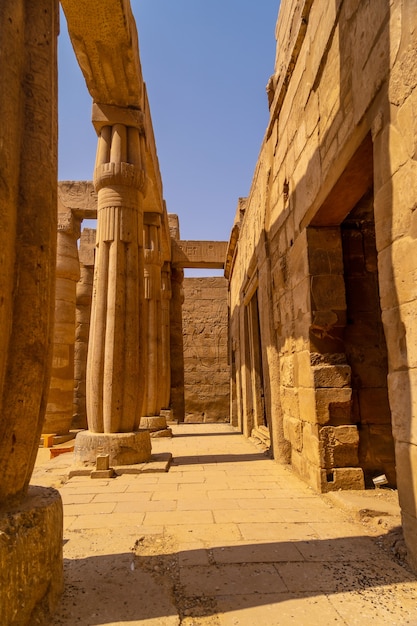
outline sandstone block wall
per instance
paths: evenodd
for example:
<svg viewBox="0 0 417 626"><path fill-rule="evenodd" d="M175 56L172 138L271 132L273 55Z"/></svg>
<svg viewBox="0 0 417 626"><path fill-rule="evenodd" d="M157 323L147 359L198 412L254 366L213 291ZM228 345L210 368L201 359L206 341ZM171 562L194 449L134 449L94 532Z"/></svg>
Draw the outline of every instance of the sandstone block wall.
<svg viewBox="0 0 417 626"><path fill-rule="evenodd" d="M265 387L265 407L273 438L274 458L283 458L284 440L289 444L292 467L317 491L362 487L377 473L386 473L392 485L397 481L410 560L417 568L417 490L415 482L417 440L415 319L417 315L416 194L417 112L417 13L414 3L393 0L334 2L315 0L282 0L275 34L278 42L274 74L268 85L270 119L243 214L238 215L239 235L228 261L232 358L233 420L249 435L256 407L248 307L255 293L260 304L259 337Z"/></svg>
<svg viewBox="0 0 417 626"><path fill-rule="evenodd" d="M210 277L208 278L184 278L183 326L184 360L185 422L229 422L229 367L227 361L227 280L221 277Z"/></svg>

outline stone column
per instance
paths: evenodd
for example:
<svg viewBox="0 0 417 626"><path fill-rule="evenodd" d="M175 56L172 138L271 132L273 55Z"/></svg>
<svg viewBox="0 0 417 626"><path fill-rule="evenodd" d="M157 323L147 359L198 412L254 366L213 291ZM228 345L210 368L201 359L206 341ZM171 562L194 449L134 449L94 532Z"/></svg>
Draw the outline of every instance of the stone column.
<svg viewBox="0 0 417 626"><path fill-rule="evenodd" d="M142 121L140 113L113 107L100 108L96 104L93 110L93 120L99 136L94 180L98 198L98 227L90 333L87 363L87 417L89 430L76 436L75 461L95 461L98 449L110 455L110 464L125 465L149 460L151 451L149 432L138 432L145 389L145 371L143 359L143 276L144 272L143 253L143 196L145 184L145 139L141 131Z"/></svg>
<svg viewBox="0 0 417 626"><path fill-rule="evenodd" d="M171 402L173 413L173 418L179 422L184 422L185 418L184 377L184 367L182 309L182 305L184 301L184 293L183 289L184 271L178 268L172 268L171 277L172 295L170 311L170 335L171 365Z"/></svg>
<svg viewBox="0 0 417 626"><path fill-rule="evenodd" d="M80 220L75 217L69 208L58 212L57 254L56 273L54 341L51 380L45 419L42 432L60 435L68 434L71 426L73 414L74 359L76 301L76 286L80 276L77 242L80 234Z"/></svg>
<svg viewBox="0 0 417 626"><path fill-rule="evenodd" d="M0 486L0 624L38 624L54 606L62 590L62 503L58 491L37 487L28 487L37 455L48 394L52 353L57 214L57 66L58 0L2 0L0 7L0 49L1 65L0 88L0 153L1 171L0 216L0 453L1 463Z"/></svg>
<svg viewBox="0 0 417 626"><path fill-rule="evenodd" d="M160 386L162 381L161 360L162 362L161 347L161 248L160 234L161 219L158 213L144 213L144 254L145 258L144 281L146 333L147 379L144 407L144 416L159 416L161 408Z"/></svg>
<svg viewBox="0 0 417 626"><path fill-rule="evenodd" d="M146 347L147 365L147 380L144 407L144 415L141 420L141 427L148 429L152 437L171 436L171 430L167 428L166 415L160 413L163 405L163 393L166 387L165 373L163 367L162 344L162 309L161 305L162 291L162 282L161 269L162 265L161 244L161 215L157 213L147 212L144 216L145 292Z"/></svg>
<svg viewBox="0 0 417 626"><path fill-rule="evenodd" d="M96 230L85 228L81 234L79 251L80 267L80 279L77 284L76 291L76 320L74 362L74 397L73 402L74 406L72 428L77 429L88 429L87 421L86 400L86 376L88 345L93 284L94 266L94 254L96 238Z"/></svg>
<svg viewBox="0 0 417 626"><path fill-rule="evenodd" d="M162 270L161 312L161 369L162 373L161 404L163 410L168 410L170 407L171 369L170 356L170 302L172 294L171 287L171 272L169 263L164 263Z"/></svg>

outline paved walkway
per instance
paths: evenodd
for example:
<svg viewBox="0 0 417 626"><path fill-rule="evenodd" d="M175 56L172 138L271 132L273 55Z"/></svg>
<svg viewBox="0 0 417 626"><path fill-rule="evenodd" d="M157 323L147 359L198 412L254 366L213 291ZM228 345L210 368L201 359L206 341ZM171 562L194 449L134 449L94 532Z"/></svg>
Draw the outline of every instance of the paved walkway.
<svg viewBox="0 0 417 626"><path fill-rule="evenodd" d="M70 626L78 625L211 626L326 626L331 625L360 626L417 625L417 579L382 548L367 527L323 497L315 494L287 468L276 464L230 425L176 425L173 439L153 440L153 452L172 452L174 460L169 472L121 476L107 481L76 476L60 487L64 505L64 547L66 590L52 624ZM41 474L38 468L32 481L38 484ZM56 458L54 471L59 473L59 462Z"/></svg>

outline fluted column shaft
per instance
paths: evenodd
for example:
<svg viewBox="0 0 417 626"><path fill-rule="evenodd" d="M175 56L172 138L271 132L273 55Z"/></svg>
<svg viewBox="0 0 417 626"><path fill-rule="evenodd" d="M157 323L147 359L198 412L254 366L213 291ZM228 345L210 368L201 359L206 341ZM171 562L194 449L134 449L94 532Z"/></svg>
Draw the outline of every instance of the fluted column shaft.
<svg viewBox="0 0 417 626"><path fill-rule="evenodd" d="M172 294L171 287L171 272L169 263L165 263L162 269L161 280L162 280L161 289L161 377L162 381L161 388L161 409L167 409L170 407L171 369L170 356L170 302Z"/></svg>
<svg viewBox="0 0 417 626"><path fill-rule="evenodd" d="M72 212L69 208L65 213L58 213L57 251L55 301L55 311L54 340L51 379L49 390L47 407L42 433L67 434L71 426L73 412L74 362L75 328L76 322L76 286L80 276L77 242L80 234L80 220L73 216Z"/></svg>
<svg viewBox="0 0 417 626"><path fill-rule="evenodd" d="M184 422L185 416L184 375L184 352L182 327L182 305L184 301L184 293L183 289L184 271L173 267L171 274L172 297L170 308L170 343L171 365L171 402L174 419L180 422Z"/></svg>
<svg viewBox="0 0 417 626"><path fill-rule="evenodd" d="M58 29L58 2L54 0L41 0L34 2L27 0L3 0L0 9L1 86L0 91L0 151L1 173L0 214L1 218L0 245L0 454L1 461L0 500L3 505L7 499L25 495L35 461L45 412L51 366L56 243L57 171L57 65L56 48Z"/></svg>
<svg viewBox="0 0 417 626"><path fill-rule="evenodd" d="M145 299L147 378L146 391L144 407L144 415L151 416L159 415L162 404L161 390L162 374L162 367L161 297L161 216L157 213L144 213L144 246L145 266L144 270L145 286Z"/></svg>
<svg viewBox="0 0 417 626"><path fill-rule="evenodd" d="M77 429L88 429L87 422L86 395L86 373L92 298L94 271L94 255L96 240L96 229L84 228L81 233L79 249L80 271L80 278L76 287L76 320L74 362L74 380L73 415L72 428Z"/></svg>
<svg viewBox="0 0 417 626"><path fill-rule="evenodd" d="M87 418L90 431L96 433L119 433L136 431L139 425L144 394L145 380L143 357L143 276L144 270L142 241L143 231L142 194L144 190L145 174L144 168L145 156L144 138L137 127L109 123L101 127L98 144L94 183L98 196L97 242L87 369Z"/></svg>

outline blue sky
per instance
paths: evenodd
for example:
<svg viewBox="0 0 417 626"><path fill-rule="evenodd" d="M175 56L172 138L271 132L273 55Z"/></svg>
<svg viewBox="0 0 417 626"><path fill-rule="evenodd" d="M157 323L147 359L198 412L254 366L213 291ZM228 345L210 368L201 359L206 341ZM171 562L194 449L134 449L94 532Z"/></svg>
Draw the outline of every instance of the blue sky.
<svg viewBox="0 0 417 626"><path fill-rule="evenodd" d="M256 162L268 119L268 110L265 86L274 69L275 47L274 31L280 0L130 0L137 23L142 70L147 86L167 209L180 216L181 239L228 240L239 196L248 194ZM62 15L59 46L59 180L91 179L95 156L96 136L91 123L91 101L68 38L65 21Z"/></svg>

